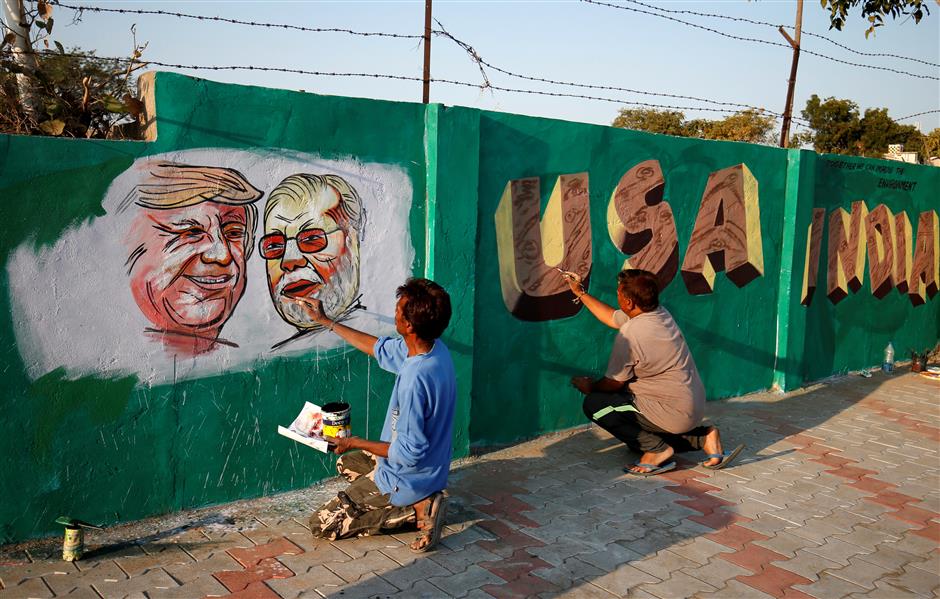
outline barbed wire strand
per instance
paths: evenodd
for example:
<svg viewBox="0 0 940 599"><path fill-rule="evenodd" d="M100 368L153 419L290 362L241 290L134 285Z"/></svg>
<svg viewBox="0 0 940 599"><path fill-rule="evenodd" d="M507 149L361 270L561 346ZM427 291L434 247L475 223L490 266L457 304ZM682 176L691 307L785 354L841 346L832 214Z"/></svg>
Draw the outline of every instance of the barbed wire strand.
<svg viewBox="0 0 940 599"><path fill-rule="evenodd" d="M353 77L383 79L418 82L424 81L423 77L377 73L353 72L333 72L291 68L249 65L189 65L150 60L116 57L107 57L91 54L65 53L49 50L35 52L40 55L63 56L93 60L124 62L137 62L148 66L152 65L167 68L194 70L223 71L242 70L264 72L277 72L315 76L340 77ZM560 92L516 88L493 85L482 85L475 83L442 78L431 78L431 82L464 87L470 87L482 90L488 89L512 93L593 100L624 105L630 105L677 110L693 110L722 113L733 113L737 111L728 109L691 106L669 105L631 101L615 98Z"/></svg>
<svg viewBox="0 0 940 599"><path fill-rule="evenodd" d="M701 25L663 14L626 6L612 4L597 0L578 0L581 2L644 14L676 22L686 26L710 32L721 36L739 41L753 42L793 50L789 44L761 39L734 35ZM920 79L940 80L939 76L922 75L887 67L851 62L801 48L801 53L814 56L845 65L884 71Z"/></svg>
<svg viewBox="0 0 940 599"><path fill-rule="evenodd" d="M314 28L297 25L265 22L248 21L216 16L209 16L160 10L128 9L105 8L82 5L73 5L53 0L54 5L80 12L79 17L84 12L149 15L170 16L206 21L213 21L241 25L278 29L292 30L315 33L341 33L366 37L380 37L406 39L422 39L423 35L379 32L365 32L339 28Z"/></svg>
<svg viewBox="0 0 940 599"><path fill-rule="evenodd" d="M685 100L704 102L720 106L736 107L736 110L726 112L740 112L741 107L762 113L766 113L779 118L784 115L768 109L747 104L714 100L706 98L662 92L654 92L614 86L586 84L531 76L513 72L497 66L483 59L473 47L457 38L447 31L440 22L436 20L440 29L433 32L450 40L466 51L484 74L485 82L484 87L491 87L483 69L483 66L512 77L530 81L588 89L594 89L612 91L618 91L643 95L666 97ZM797 120L802 120L797 117L791 117Z"/></svg>
<svg viewBox="0 0 940 599"><path fill-rule="evenodd" d="M80 12L84 11L129 14L171 16L208 21L224 22L242 25L323 33L324 32L341 33L369 37L382 37L406 39L422 39L422 35L375 32L364 32L339 28L313 28L295 25L264 22L246 21L224 17L210 16L159 10L131 9L115 9L63 3L58 0L52 0L55 5ZM704 30L732 39L763 44L791 49L789 44L735 35L665 15L620 5L616 5L596 0L579 0L582 2L645 14L671 20L687 26ZM940 80L939 76L921 75L887 67L851 62L801 48L801 52L850 66L880 70L917 78ZM665 12L677 12L734 19L764 25L773 25L772 23L747 19L687 11L671 11L631 0L627 0L642 6L647 6ZM918 61L931 66L936 66L932 62ZM819 36L837 45L840 44L821 36ZM854 50L841 46L850 51ZM904 57L889 55L898 58Z"/></svg>
<svg viewBox="0 0 940 599"><path fill-rule="evenodd" d="M207 21L212 21L259 27L284 29L320 33L341 33L354 35L422 40L424 36L378 32L364 32L340 28L313 28L295 25L264 22L246 21L223 17L200 15L160 10L132 9L117 9L69 4L53 0L55 5L79 12L79 19L83 11L106 13L170 16ZM783 115L764 108L742 103L724 102L700 97L632 89L615 86L595 85L562 81L524 75L503 69L482 59L471 46L448 33L438 21L442 30L433 30L433 34L444 36L464 49L477 64L484 81L484 89L490 86L484 66L509 76L531 81L590 89L597 89L611 91L619 91L644 95L665 97L710 103L719 106L731 106L764 112L779 117ZM665 9L658 9L668 12L692 12L690 11L669 11ZM751 38L741 38L756 41L764 41ZM764 22L754 21L756 23L772 25ZM607 4L616 8L626 8ZM790 117L795 121L799 117ZM635 2L640 5L649 6L641 3Z"/></svg>
<svg viewBox="0 0 940 599"><path fill-rule="evenodd" d="M905 116L894 120L896 121L900 121L912 118L919 116L930 114L940 113L940 109L933 109L935 110L930 110L917 113Z"/></svg>
<svg viewBox="0 0 940 599"><path fill-rule="evenodd" d="M733 17L725 15L684 10L672 10L644 3L637 0L623 0L630 3L671 14L685 14L710 18L714 18L771 27L777 29L781 27L786 28L793 28L790 26L778 24L741 17ZM940 63L936 63L912 57L886 53L870 53L857 50L844 45L826 36L817 34L802 28L802 35L817 38L825 41L849 52L863 56L900 59L919 63L929 66L940 67Z"/></svg>
<svg viewBox="0 0 940 599"><path fill-rule="evenodd" d="M465 50L477 64L484 81L483 88L491 87L484 66L512 77L520 79L557 85L563 85L581 88L623 92L710 103L719 106L725 106L749 109L770 114L778 117L783 115L766 109L743 103L725 102L698 97L677 94L652 92L614 86L595 85L560 81L520 74L499 67L482 59L470 45L458 39L445 30L441 23L437 21L441 29L432 31L436 35L445 37ZM423 40L423 36L352 31L348 29L326 28L312 28L286 24L264 23L211 16L160 10L102 8L83 5L74 5L54 0L55 5L72 10L107 13L170 16L207 21L217 21L257 27L278 28L321 33L325 32L350 34L364 36L381 36Z"/></svg>

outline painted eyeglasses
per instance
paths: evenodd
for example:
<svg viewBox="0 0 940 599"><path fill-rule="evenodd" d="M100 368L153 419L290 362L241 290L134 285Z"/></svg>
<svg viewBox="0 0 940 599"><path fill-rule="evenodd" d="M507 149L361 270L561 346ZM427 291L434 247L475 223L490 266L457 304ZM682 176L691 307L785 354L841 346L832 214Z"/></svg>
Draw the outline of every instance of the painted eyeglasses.
<svg viewBox="0 0 940 599"><path fill-rule="evenodd" d="M259 240L259 250L262 257L269 260L282 258L285 253L288 241L295 239L299 250L304 253L319 253L329 246L329 235L339 230L326 231L319 228L301 230L295 237L287 237L284 233L278 232L267 234Z"/></svg>

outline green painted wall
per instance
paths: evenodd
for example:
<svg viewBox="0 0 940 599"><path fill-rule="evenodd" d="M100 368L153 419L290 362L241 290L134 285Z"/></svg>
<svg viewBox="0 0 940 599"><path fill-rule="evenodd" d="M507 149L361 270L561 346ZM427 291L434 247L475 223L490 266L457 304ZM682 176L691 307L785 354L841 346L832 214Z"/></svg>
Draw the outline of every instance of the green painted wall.
<svg viewBox="0 0 940 599"><path fill-rule="evenodd" d="M880 364L889 340L894 345L897 359L910 359L909 349L922 351L934 347L940 337L940 299L935 296L922 306L913 306L908 297L894 289L879 300L872 295L869 262L866 254L863 286L857 291L834 305L826 296L826 259L828 255L829 215L836 207L851 212L853 201L864 201L869 211L884 203L895 215L905 211L911 222L913 241L917 238L918 216L925 211L940 212L940 168L824 154L814 159L815 181L812 207L827 209L816 293L806 312L805 347L802 360L804 380L814 380L833 374ZM886 187L881 181L901 181L915 184L910 191ZM802 264L808 217L797 229L802 232L798 253ZM803 278L797 277L797 288Z"/></svg>
<svg viewBox="0 0 940 599"><path fill-rule="evenodd" d="M30 382L15 342L6 267L11 250L22 243L51 244L68 227L102 214L101 199L111 180L137 157L190 148L281 149L399 166L406 171L413 187L410 218L416 255L412 272L422 275L426 264L425 113L422 105L337 98L220 84L162 73L157 78L158 138L154 143L105 142L0 136L0 220L3 224L0 322L3 418L0 425L0 543L51 533L59 528L52 521L62 513L106 524L165 512L297 488L334 474L333 459L276 435L276 426L290 423L303 401L319 397L344 397L354 405L353 428L363 434L379 436L394 378L357 353L260 359L248 370L153 386L132 376L113 379L91 376L72 380L59 371ZM444 338L465 350L453 352L459 372L470 372L469 319L458 319ZM467 455L469 377L464 375L456 427L455 455ZM450 262L455 252L444 244L437 253L437 261ZM63 309L82 309L63 299ZM370 414L363 408L368 394Z"/></svg>
<svg viewBox="0 0 940 599"><path fill-rule="evenodd" d="M502 304L492 215L508 180L540 175L543 206L558 174L589 172L593 266L589 291L610 304L616 303L616 277L626 258L612 243L607 232L607 205L622 174L643 160L659 160L665 179L665 197L672 207L679 239L680 263L684 256L709 174L744 162L759 182L760 214L763 241L764 275L740 289L719 272L712 294L690 295L678 274L665 289L660 300L671 311L686 336L704 380L709 397L726 397L769 386L774 366L775 335L774 308L778 292L787 153L772 148L740 143L707 142L573 123L485 112L481 119L481 146L486 148L480 161L478 214L481 224L477 263L477 322L477 345L500 350L476 355L471 436L474 442L484 444L508 442L525 436L582 423L579 393L567 384L572 375L604 373L614 332L600 324L584 308L574 317L546 322L524 322L513 317Z"/></svg>
<svg viewBox="0 0 940 599"><path fill-rule="evenodd" d="M59 368L32 381L17 342L8 265L16 247L51 247L66 231L103 214L102 199L112 180L140 157L199 148L295 152L402 168L411 184L410 231L415 254L412 273L432 277L450 290L456 314L444 338L453 352L459 383L454 455L466 455L471 445L499 444L583 423L578 395L567 383L572 374L603 372L613 334L584 313L546 322L524 322L508 313L501 296L493 214L508 180L540 176L543 206L558 175L589 172L593 267L590 292L613 303L615 278L626 257L613 246L606 229L607 203L622 174L642 160L660 162L677 229L682 262L709 174L743 162L758 181L764 274L739 289L719 271L713 293L691 296L678 274L661 296L687 336L711 399L777 386L787 388L840 371L877 363L889 337L900 351L910 345L927 346L937 341L940 305L936 298L916 308L895 292L878 301L865 288L834 306L825 298L825 234L817 295L809 308L799 305L806 232L813 206L831 209L865 197L870 209L884 201L895 213L907 209L916 230L917 212L937 207L940 169L906 166L918 185L915 193L885 193L859 171L846 178L826 165L830 157L745 144L681 139L581 124L456 108L333 97L213 83L171 74L157 76L158 138L153 142L112 142L0 136L0 290L0 394L4 416L0 421L0 543L57 532L53 519L64 514L105 524L305 486L332 474L332 459L275 435L276 425L287 423L310 396L343 396L354 404L354 430L375 437L379 435L393 379L358 354L334 350L318 355L263 356L249 368L154 384L121 374L74 376ZM62 310L82 310L62 297Z"/></svg>

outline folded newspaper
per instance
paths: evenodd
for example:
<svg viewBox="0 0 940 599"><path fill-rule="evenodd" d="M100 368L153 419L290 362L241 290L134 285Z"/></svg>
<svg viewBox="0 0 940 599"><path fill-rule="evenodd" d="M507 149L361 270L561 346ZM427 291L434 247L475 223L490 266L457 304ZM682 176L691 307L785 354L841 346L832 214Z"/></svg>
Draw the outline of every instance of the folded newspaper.
<svg viewBox="0 0 940 599"><path fill-rule="evenodd" d="M304 407L289 427L278 426L278 433L284 436L325 453L331 452L333 446L322 436L323 426L322 410L320 406L306 401Z"/></svg>

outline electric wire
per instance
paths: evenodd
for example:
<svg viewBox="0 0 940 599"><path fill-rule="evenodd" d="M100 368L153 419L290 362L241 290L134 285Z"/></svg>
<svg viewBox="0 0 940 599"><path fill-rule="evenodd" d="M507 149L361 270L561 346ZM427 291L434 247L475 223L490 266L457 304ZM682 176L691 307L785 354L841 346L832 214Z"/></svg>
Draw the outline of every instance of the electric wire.
<svg viewBox="0 0 940 599"><path fill-rule="evenodd" d="M630 3L671 14L685 14L710 18L714 18L771 27L775 29L788 26L741 17L733 17L725 15L684 10L675 10L659 7L636 0L623 0ZM857 50L844 45L828 37L802 29L802 35L817 38L825 41L849 52L863 56L899 59L920 63L929 66L940 67L940 63L936 63L912 57L886 53L870 53Z"/></svg>
<svg viewBox="0 0 940 599"><path fill-rule="evenodd" d="M791 45L757 38L733 35L719 30L676 18L663 14L626 6L612 4L598 0L578 0L581 2L644 14L676 22L686 26L710 32L728 38L740 41L754 42L771 46L781 47L792 50ZM917 74L888 67L851 62L801 48L801 53L822 58L845 65L884 71L920 79L940 80L938 76Z"/></svg>

